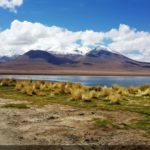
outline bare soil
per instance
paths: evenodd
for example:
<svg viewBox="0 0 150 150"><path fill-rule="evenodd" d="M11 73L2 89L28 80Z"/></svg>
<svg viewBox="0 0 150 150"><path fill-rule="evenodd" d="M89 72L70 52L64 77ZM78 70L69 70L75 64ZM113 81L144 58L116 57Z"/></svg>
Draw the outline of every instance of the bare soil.
<svg viewBox="0 0 150 150"><path fill-rule="evenodd" d="M0 145L41 145L60 144L64 145L81 144L105 144L114 145L118 144L139 145L143 144L150 145L150 139L144 135L146 131L141 130L123 129L122 127L124 123L128 123L134 120L142 119L144 116L134 113L118 111L105 111L90 109L90 110L79 108L61 105L57 104L47 105L43 107L39 107L34 105L30 105L30 102L24 102L31 108L27 109L7 108L0 108ZM103 127L98 127L94 125L93 118L108 118L113 120L120 128L115 128L111 126ZM4 99L0 99L0 107L5 104L16 103L21 103L23 102L12 100Z"/></svg>

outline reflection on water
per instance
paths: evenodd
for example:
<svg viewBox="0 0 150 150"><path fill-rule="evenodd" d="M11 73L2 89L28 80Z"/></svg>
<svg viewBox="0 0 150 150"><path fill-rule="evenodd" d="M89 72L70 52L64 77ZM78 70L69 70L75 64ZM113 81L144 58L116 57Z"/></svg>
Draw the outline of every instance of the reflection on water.
<svg viewBox="0 0 150 150"><path fill-rule="evenodd" d="M0 78L13 78L23 80L38 80L55 81L64 81L79 82L85 85L101 85L112 86L114 84L118 84L124 86L135 86L143 84L150 84L150 77L145 77L123 76L64 76L52 75L54 76L46 75L0 75Z"/></svg>

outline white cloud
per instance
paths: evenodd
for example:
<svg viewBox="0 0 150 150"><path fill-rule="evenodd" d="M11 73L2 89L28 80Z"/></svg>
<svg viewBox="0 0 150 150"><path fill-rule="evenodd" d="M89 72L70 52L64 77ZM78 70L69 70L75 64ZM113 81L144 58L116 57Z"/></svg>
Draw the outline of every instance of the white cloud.
<svg viewBox="0 0 150 150"><path fill-rule="evenodd" d="M108 47L124 54L134 59L139 60L146 61L150 61L150 34L149 32L137 31L136 29L132 29L128 26L127 25L123 25L121 24L119 28L120 29L113 29L106 33L105 36L111 39L113 42L108 45ZM134 51L139 49L140 53L134 53L133 55L133 51Z"/></svg>
<svg viewBox="0 0 150 150"><path fill-rule="evenodd" d="M15 19L11 24L10 28L0 32L0 55L7 55L22 54L32 49L39 49L44 50L53 51L57 53L75 53L77 49L84 54L88 52L91 48L91 47L95 47L104 43L109 48L137 60L144 61L150 61L150 33L148 32L138 31L129 27L130 26L121 24L118 29L112 29L107 32L95 32L91 30L82 31L74 32L70 31L67 29L55 26L49 27L39 23L32 23L27 21L21 22ZM110 43L105 43L105 39L110 39Z"/></svg>
<svg viewBox="0 0 150 150"><path fill-rule="evenodd" d="M0 0L0 7L5 8L3 9L8 9L13 12L16 13L17 13L16 7L18 7L22 5L23 4L23 0Z"/></svg>

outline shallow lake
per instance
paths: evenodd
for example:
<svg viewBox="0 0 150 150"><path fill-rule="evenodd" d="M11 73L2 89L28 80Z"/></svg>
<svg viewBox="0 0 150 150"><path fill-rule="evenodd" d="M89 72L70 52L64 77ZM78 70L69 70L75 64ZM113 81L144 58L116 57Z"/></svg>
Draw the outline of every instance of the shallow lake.
<svg viewBox="0 0 150 150"><path fill-rule="evenodd" d="M64 81L79 82L85 85L91 85L89 86L96 85L101 85L112 86L114 84L118 84L124 86L135 86L143 84L150 84L150 76L147 77L143 76L145 77L126 76L69 76L47 75L0 75L0 78L13 78L21 80L37 80L54 81Z"/></svg>

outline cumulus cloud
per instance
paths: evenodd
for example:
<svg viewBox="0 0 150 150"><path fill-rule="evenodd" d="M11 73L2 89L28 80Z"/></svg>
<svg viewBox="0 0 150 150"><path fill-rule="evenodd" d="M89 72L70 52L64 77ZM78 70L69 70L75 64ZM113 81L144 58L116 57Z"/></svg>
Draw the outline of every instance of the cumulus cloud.
<svg viewBox="0 0 150 150"><path fill-rule="evenodd" d="M106 46L110 49L114 50L127 56L134 59L142 61L150 61L150 32L138 31L133 28L131 28L127 25L121 24L118 29L112 29L107 32L97 32L90 30L74 32L64 28L55 26L46 26L40 23L32 23L27 21L21 22L15 19L11 24L10 28L0 32L0 54L9 56L17 54L22 54L32 49L38 49L43 50L52 51L56 53L61 53L65 54L69 53L76 53L76 50L79 50L80 53L85 54L93 48L102 44Z"/></svg>
<svg viewBox="0 0 150 150"><path fill-rule="evenodd" d="M5 8L3 9L8 9L13 12L16 13L17 13L16 7L18 7L22 5L23 4L23 0L0 0L0 7Z"/></svg>
<svg viewBox="0 0 150 150"><path fill-rule="evenodd" d="M101 33L97 33L93 31L85 31L73 32L68 30L64 28L53 26L49 27L39 23L35 23L27 22L28 21L21 22L17 20L16 20L12 22L10 29L8 29L0 33L0 49L2 50L1 54L9 55L16 54L21 54L29 50L34 49L39 49L51 51L55 51L57 53L74 53L76 49L77 50L81 50L85 54L89 48L90 45L96 45L96 44L102 37Z"/></svg>
<svg viewBox="0 0 150 150"><path fill-rule="evenodd" d="M104 35L114 41L107 46L111 49L117 50L117 51L122 53L134 59L139 60L146 61L150 61L150 34L149 32L139 31L135 30L137 29L133 29L126 25L121 24L119 28L120 29L112 29Z"/></svg>

